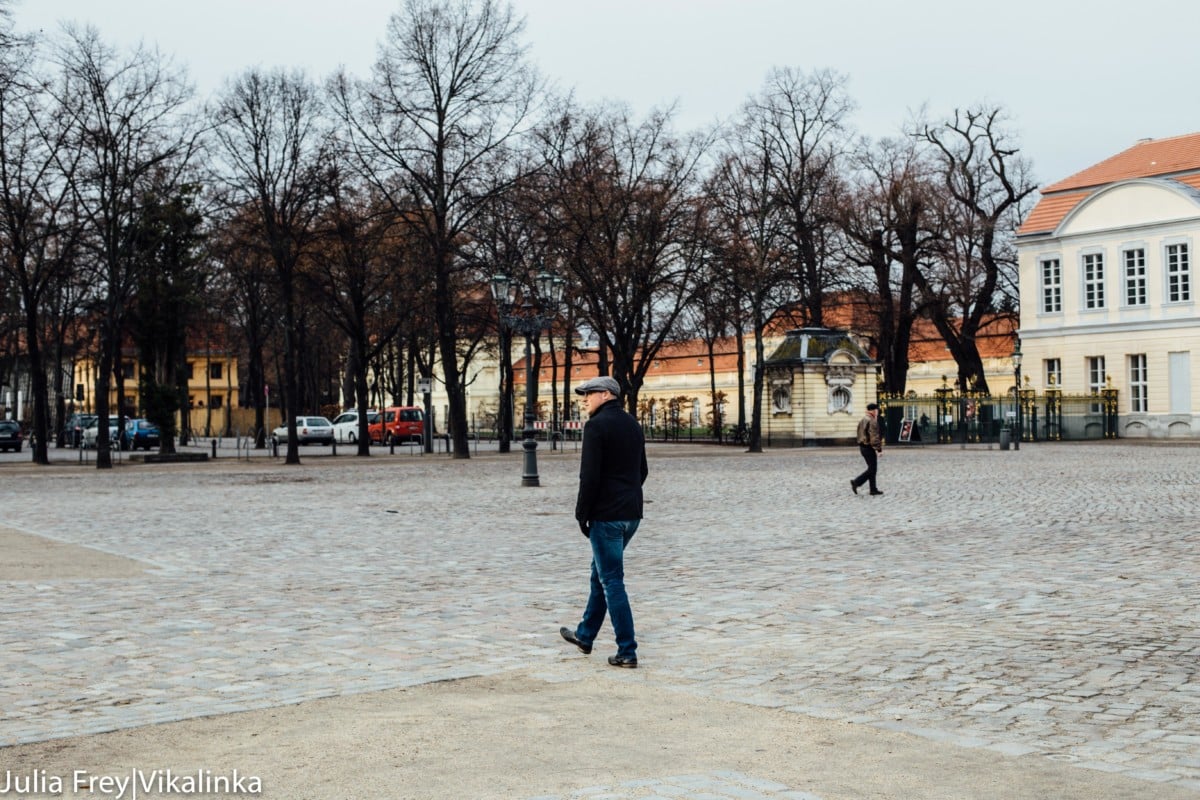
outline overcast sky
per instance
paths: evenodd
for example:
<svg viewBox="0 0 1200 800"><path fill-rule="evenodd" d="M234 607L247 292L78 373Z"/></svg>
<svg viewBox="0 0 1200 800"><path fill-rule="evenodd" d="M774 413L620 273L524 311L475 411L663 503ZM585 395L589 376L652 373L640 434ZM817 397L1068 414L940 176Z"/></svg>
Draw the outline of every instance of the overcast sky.
<svg viewBox="0 0 1200 800"><path fill-rule="evenodd" d="M747 95L758 90L771 66L834 70L849 76L849 91L858 107L851 121L858 132L875 137L897 134L913 111L925 105L935 117L981 101L1004 106L1039 184L1052 183L1149 137L1158 138L1200 131L1200 51L1194 36L1200 25L1200 4L1189 0L1007 0L1003 3L951 0L515 0L515 9L526 18L531 59L548 79L587 102L608 99L627 102L639 115L655 105L678 102L677 127L687 129L733 115ZM64 19L92 23L115 45L153 44L185 66L202 94L212 94L224 79L251 65L300 67L320 79L340 66L366 77L388 17L402 6L395 0L13 0L18 30L53 32Z"/></svg>

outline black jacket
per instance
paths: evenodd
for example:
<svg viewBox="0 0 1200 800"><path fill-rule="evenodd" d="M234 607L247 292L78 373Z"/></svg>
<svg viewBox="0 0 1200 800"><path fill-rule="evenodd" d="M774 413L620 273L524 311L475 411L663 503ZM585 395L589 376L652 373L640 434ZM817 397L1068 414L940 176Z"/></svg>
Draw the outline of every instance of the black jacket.
<svg viewBox="0 0 1200 800"><path fill-rule="evenodd" d="M603 404L584 426L579 489L575 517L580 522L633 520L643 518L643 503L642 486L648 474L643 433L636 420L622 408L619 398Z"/></svg>

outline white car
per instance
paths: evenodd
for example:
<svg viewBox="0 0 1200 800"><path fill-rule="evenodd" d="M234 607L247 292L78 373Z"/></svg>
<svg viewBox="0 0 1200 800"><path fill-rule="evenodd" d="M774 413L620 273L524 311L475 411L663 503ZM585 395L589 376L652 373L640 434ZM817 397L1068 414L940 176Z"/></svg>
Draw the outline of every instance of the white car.
<svg viewBox="0 0 1200 800"><path fill-rule="evenodd" d="M98 419L89 427L84 429L82 433L82 446L86 448L96 448L99 432ZM115 418L110 418L109 423L109 444L111 448L115 449L119 446L118 433L118 424Z"/></svg>
<svg viewBox="0 0 1200 800"><path fill-rule="evenodd" d="M314 416L296 417L297 444L301 445L316 444L332 445L334 441L334 435L332 423L326 417ZM275 428L272 432L272 440L277 444L285 444L288 440L288 429L286 425Z"/></svg>
<svg viewBox="0 0 1200 800"><path fill-rule="evenodd" d="M345 443L356 444L359 439L359 411L352 409L337 416L332 422L335 438L338 443ZM369 410L365 413L369 424L377 423L379 415L377 411Z"/></svg>

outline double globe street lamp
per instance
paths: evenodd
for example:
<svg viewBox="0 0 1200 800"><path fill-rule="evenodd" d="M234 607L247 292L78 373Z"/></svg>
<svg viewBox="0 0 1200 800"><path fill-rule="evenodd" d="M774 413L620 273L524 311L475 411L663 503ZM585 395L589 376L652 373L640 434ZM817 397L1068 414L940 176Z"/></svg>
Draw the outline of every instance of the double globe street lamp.
<svg viewBox="0 0 1200 800"><path fill-rule="evenodd" d="M535 378L532 357L532 338L542 330L548 328L557 314L564 294L565 280L543 268L535 277L532 286L523 290L518 280L506 273L498 273L491 278L491 289L498 309L500 323L515 333L523 334L525 339L526 389L523 436L523 463L522 486L540 486L536 459L535 420Z"/></svg>

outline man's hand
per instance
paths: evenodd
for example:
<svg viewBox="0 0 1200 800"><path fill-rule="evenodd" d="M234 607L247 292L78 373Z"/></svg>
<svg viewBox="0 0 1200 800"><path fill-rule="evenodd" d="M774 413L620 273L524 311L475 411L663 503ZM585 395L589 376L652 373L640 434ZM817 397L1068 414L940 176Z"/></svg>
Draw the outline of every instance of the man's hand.
<svg viewBox="0 0 1200 800"><path fill-rule="evenodd" d="M584 536L590 539L590 527L589 522L584 520L579 520L579 526L581 531Z"/></svg>

